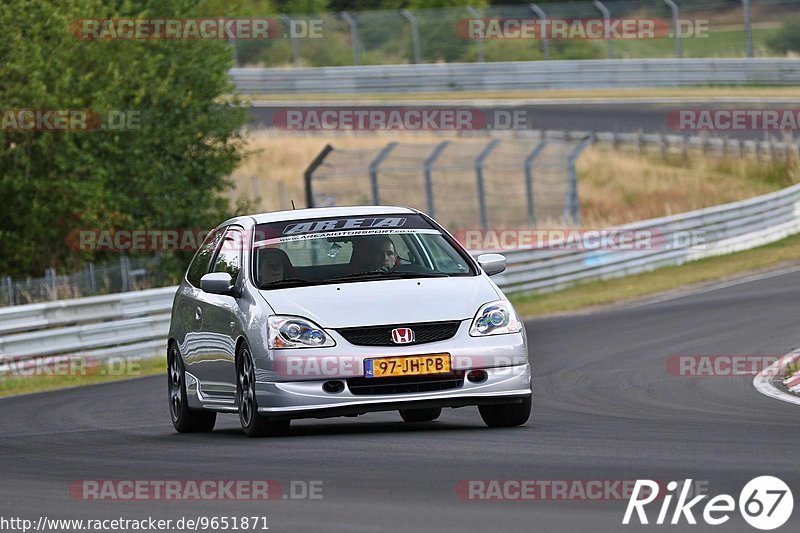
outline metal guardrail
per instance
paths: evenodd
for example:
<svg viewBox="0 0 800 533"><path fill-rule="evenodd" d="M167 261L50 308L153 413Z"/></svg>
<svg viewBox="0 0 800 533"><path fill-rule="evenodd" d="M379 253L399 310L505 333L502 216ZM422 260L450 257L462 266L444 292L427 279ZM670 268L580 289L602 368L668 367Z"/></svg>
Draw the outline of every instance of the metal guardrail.
<svg viewBox="0 0 800 533"><path fill-rule="evenodd" d="M625 251L609 250L530 249L507 252L508 270L494 278L505 292L512 294L529 291L544 292L555 290L586 281L619 277L704 258L753 248L800 232L800 184L786 189L750 199L682 214L623 225L620 229L650 230L668 244L678 232L703 232L706 246L654 247L644 250ZM158 289L16 307L0 310L0 356L27 359L64 354L89 357L144 357L164 354L172 300L176 287ZM6 366L0 363L0 375Z"/></svg>
<svg viewBox="0 0 800 533"><path fill-rule="evenodd" d="M717 85L800 85L800 59L723 59L657 59L536 61L335 67L299 68L234 68L229 72L239 94L318 94L435 92L607 88L667 87Z"/></svg>

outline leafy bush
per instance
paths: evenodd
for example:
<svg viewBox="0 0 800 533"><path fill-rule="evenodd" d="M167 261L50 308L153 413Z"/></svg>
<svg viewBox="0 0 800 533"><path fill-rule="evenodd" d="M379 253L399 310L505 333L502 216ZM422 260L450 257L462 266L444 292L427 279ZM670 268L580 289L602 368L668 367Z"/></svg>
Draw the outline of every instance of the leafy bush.
<svg viewBox="0 0 800 533"><path fill-rule="evenodd" d="M6 29L0 36L0 101L3 109L95 110L102 114L116 110L141 112L140 128L123 131L0 131L0 196L4 201L0 216L0 273L13 276L40 275L50 265L65 271L75 270L86 260L100 260L96 253L75 251L67 243L67 236L76 229L159 229L212 227L230 214L228 197L222 193L231 186L227 177L239 163L242 140L238 132L246 119L246 110L219 101L231 88L228 72L233 55L224 41L171 40L80 40L70 33L70 23L81 18L157 18L197 16L195 0L19 0L0 5L0 25ZM186 258L175 258L174 269L181 269Z"/></svg>

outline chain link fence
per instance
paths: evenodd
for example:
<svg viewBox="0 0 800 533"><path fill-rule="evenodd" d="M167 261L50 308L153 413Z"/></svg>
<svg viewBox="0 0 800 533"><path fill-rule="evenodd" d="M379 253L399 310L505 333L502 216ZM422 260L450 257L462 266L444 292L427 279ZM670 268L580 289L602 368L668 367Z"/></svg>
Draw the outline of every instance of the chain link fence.
<svg viewBox="0 0 800 533"><path fill-rule="evenodd" d="M58 275L54 268L47 269L43 278L13 279L9 277L0 278L0 306L18 305L130 291L163 286L173 282L160 267L161 261L159 257L130 258L122 255L119 261L100 265L87 263L82 271L69 275Z"/></svg>
<svg viewBox="0 0 800 533"><path fill-rule="evenodd" d="M357 150L345 150L327 146L305 172L307 204L314 207L353 205L405 205L423 210L453 230L473 228L504 227L526 227L548 222L579 224L579 205L575 164L581 152L592 140L590 135L576 140L563 135L558 138L541 132L522 138L497 139L487 138L445 140L439 143L405 143L391 142L380 148Z"/></svg>
<svg viewBox="0 0 800 533"><path fill-rule="evenodd" d="M618 0L581 2L503 5L482 8L460 7L406 10L380 10L316 14L279 15L285 39L234 41L237 66L309 66L379 65L411 63L523 61L551 59L659 58L674 57L770 57L786 55L786 35L791 47L791 32L796 31L800 0L675 0L673 10L665 0ZM479 39L466 32L471 19L564 21L570 25L577 20L654 20L658 31L650 38L577 38L571 33L562 38L490 38Z"/></svg>

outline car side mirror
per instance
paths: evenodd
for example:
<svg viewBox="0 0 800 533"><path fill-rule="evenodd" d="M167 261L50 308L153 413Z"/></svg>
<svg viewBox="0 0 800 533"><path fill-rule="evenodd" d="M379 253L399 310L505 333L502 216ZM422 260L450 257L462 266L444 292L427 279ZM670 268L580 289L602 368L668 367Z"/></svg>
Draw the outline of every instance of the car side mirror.
<svg viewBox="0 0 800 533"><path fill-rule="evenodd" d="M225 272L206 273L201 279L201 288L204 292L221 295L234 295L234 289L232 277L229 273Z"/></svg>
<svg viewBox="0 0 800 533"><path fill-rule="evenodd" d="M506 258L501 254L482 254L477 257L478 264L488 276L492 276L501 273L506 270L507 264Z"/></svg>

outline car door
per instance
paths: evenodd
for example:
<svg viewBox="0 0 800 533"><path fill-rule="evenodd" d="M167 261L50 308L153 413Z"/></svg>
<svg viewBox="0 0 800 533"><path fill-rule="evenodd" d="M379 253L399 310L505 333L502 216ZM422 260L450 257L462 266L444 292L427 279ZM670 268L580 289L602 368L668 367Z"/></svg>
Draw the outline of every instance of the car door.
<svg viewBox="0 0 800 533"><path fill-rule="evenodd" d="M203 367L202 362L206 359L208 342L204 339L203 324L203 311L206 295L200 288L200 280L209 270L225 230L219 229L210 233L201 246L187 269L185 280L181 285L176 296L175 308L173 321L177 320L179 325L174 328L178 333L176 337L188 373L203 382Z"/></svg>
<svg viewBox="0 0 800 533"><path fill-rule="evenodd" d="M225 400L234 401L236 382L235 369L235 349L236 339L235 332L241 328L241 312L237 298L229 295L212 294L203 292L202 318L206 356L202 364L204 377L202 390L205 396ZM226 229L211 266L210 272L226 272L230 274L235 286L241 283L243 235L243 227L231 226Z"/></svg>

